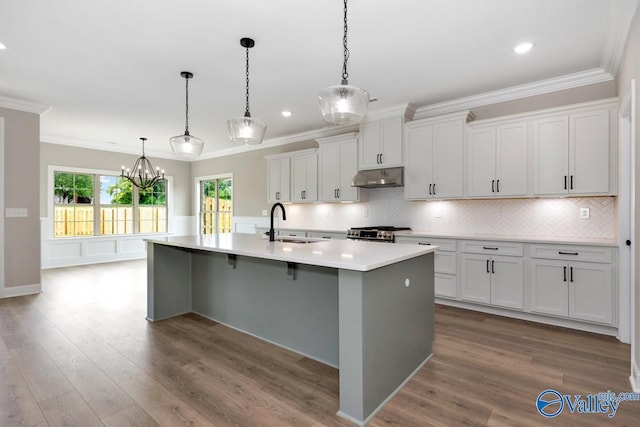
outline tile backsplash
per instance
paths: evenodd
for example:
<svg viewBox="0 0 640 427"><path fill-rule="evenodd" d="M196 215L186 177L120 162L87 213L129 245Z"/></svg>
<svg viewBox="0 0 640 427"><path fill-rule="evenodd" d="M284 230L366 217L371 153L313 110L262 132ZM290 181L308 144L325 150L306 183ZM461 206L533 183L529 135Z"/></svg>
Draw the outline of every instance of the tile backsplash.
<svg viewBox="0 0 640 427"><path fill-rule="evenodd" d="M332 229L346 229L353 226L382 225L408 226L415 230L429 232L485 234L550 237L585 238L615 238L616 228L616 197L555 198L551 199L512 199L433 201L405 201L403 188L380 188L369 191L369 201L364 203L344 203L293 204L287 206L287 221L280 224L287 227L308 227ZM580 208L589 208L590 219L580 219Z"/></svg>

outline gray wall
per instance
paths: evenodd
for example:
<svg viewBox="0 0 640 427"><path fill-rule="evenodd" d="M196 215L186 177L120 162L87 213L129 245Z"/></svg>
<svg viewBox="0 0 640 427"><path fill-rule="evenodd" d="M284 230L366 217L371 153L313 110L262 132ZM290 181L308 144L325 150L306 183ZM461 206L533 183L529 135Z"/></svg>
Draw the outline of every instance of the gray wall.
<svg viewBox="0 0 640 427"><path fill-rule="evenodd" d="M40 180L40 215L46 218L49 203L48 196L48 165L119 171L122 165L132 167L139 155L118 153L54 144L40 143L40 162L39 166ZM173 186L172 198L173 214L178 216L191 215L191 166L189 162L156 158L148 156L154 166L158 166L165 170L167 175L173 177Z"/></svg>
<svg viewBox="0 0 640 427"><path fill-rule="evenodd" d="M37 191L32 190L38 186L39 160L40 116L35 114L0 108L0 117L4 118L5 131L4 188L4 208L28 208L28 218L4 218L5 224L4 246L5 288L26 285L40 285L40 242L39 199Z"/></svg>
<svg viewBox="0 0 640 427"><path fill-rule="evenodd" d="M305 141L292 144L268 148L237 154L193 162L191 170L193 183L196 177L228 173L233 173L234 201L234 215L241 216L261 216L261 210L268 208L267 197L267 163L263 156L317 147L317 141Z"/></svg>
<svg viewBox="0 0 640 427"><path fill-rule="evenodd" d="M640 60L638 54L640 51L640 8L635 16L626 42L625 49L617 78L618 86L618 92L621 96L627 93L629 88L631 79L636 79L636 112L635 121L637 130L635 141L632 141L636 148L635 167L635 177L632 178L636 181L635 194L635 246L640 240L640 185L638 185L640 174L640 147L638 149L640 124L640 116L638 106L640 99ZM633 278L633 284L635 287L635 330L634 349L636 366L640 366L640 250L636 249L636 259L631 261L635 263L635 278Z"/></svg>

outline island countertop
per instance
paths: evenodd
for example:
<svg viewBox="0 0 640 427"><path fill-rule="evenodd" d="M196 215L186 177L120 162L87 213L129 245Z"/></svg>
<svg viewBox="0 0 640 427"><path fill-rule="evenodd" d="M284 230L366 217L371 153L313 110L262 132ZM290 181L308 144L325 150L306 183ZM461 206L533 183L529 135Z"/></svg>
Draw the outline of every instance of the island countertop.
<svg viewBox="0 0 640 427"><path fill-rule="evenodd" d="M172 236L161 238L149 238L144 240L154 243L190 249L223 253L304 264L359 271L368 271L422 255L434 252L438 246L398 245L384 243L343 240L309 239L301 239L312 243L269 242L268 238L258 236L254 234L232 233L223 234L178 236Z"/></svg>

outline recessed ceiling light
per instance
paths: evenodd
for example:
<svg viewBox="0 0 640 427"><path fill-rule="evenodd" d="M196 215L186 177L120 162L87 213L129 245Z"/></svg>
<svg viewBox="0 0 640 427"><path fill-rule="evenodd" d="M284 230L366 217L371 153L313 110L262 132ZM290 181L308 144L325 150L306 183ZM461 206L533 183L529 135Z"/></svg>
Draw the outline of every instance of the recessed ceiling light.
<svg viewBox="0 0 640 427"><path fill-rule="evenodd" d="M0 43L0 50L2 50L6 49L6 46L4 44Z"/></svg>
<svg viewBox="0 0 640 427"><path fill-rule="evenodd" d="M522 54L526 53L532 49L533 45L533 43L529 42L524 42L519 44L513 49L515 53Z"/></svg>
<svg viewBox="0 0 640 427"><path fill-rule="evenodd" d="M281 113L283 117L287 117L287 118L291 116L292 116L292 112L287 110L282 111Z"/></svg>

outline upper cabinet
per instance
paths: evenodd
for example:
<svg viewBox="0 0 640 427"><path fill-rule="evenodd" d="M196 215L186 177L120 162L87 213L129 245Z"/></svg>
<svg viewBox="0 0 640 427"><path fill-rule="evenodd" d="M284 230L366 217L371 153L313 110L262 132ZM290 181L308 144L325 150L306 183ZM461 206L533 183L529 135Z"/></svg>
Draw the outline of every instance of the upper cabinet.
<svg viewBox="0 0 640 427"><path fill-rule="evenodd" d="M318 200L318 154L316 149L306 150L291 154L291 187L292 191L291 198L291 202L312 202Z"/></svg>
<svg viewBox="0 0 640 427"><path fill-rule="evenodd" d="M484 197L523 196L527 195L527 122L515 122L514 123L475 127L471 123L469 132L468 145L468 197Z"/></svg>
<svg viewBox="0 0 640 427"><path fill-rule="evenodd" d="M290 158L287 154L286 156L267 156L268 182L268 203L282 202L286 202L290 201Z"/></svg>
<svg viewBox="0 0 640 427"><path fill-rule="evenodd" d="M358 171L358 137L356 132L347 134L324 138L317 139L319 146L318 156L319 178L319 200L328 202L345 201L361 201L365 195L367 190L354 187L351 186L351 181Z"/></svg>
<svg viewBox="0 0 640 427"><path fill-rule="evenodd" d="M533 195L608 195L617 193L615 169L616 164L615 123L615 104L580 108L561 114L545 117L532 121L533 165Z"/></svg>
<svg viewBox="0 0 640 427"><path fill-rule="evenodd" d="M402 143L404 116L397 116L360 124L360 140L358 146L359 169L376 169L384 167L403 166Z"/></svg>
<svg viewBox="0 0 640 427"><path fill-rule="evenodd" d="M405 199L456 198L464 197L464 150L465 126L468 119L472 118L469 112L463 112L431 119L425 119L408 122L405 126L405 151L406 155L405 170Z"/></svg>

